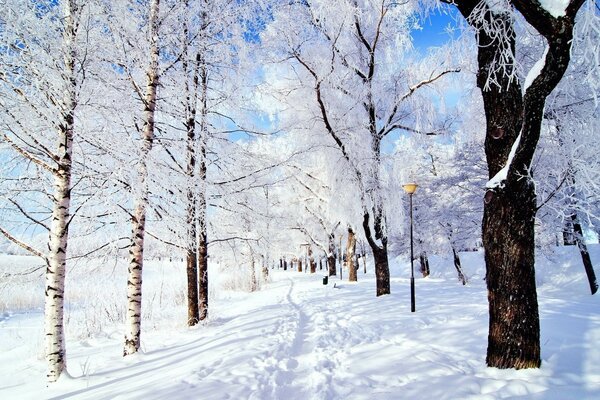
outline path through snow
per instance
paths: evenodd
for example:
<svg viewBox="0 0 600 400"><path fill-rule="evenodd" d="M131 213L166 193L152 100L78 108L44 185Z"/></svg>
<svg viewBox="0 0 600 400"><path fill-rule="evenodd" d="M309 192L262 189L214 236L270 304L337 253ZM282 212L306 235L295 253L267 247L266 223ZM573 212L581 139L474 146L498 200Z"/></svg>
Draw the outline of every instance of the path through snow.
<svg viewBox="0 0 600 400"><path fill-rule="evenodd" d="M11 343L9 349L0 344L0 398L106 399L323 399L470 399L521 398L526 399L600 398L600 352L594 349L600 334L600 317L595 296L540 289L540 307L542 314L543 367L538 370L519 371L488 369L484 365L487 336L487 306L484 282L476 278L465 288L454 280L439 278L417 279L417 313L409 313L408 279L392 278L392 295L376 298L373 277L360 275L358 283L341 282L333 276L328 286L322 286L321 276L294 272L273 271L273 282L259 292L234 296L216 301L210 322L194 328L163 327L147 329L143 337L144 353L125 359L121 357L122 335L118 327L104 336L67 342L68 370L75 378L62 379L50 388L45 388L44 365L37 350L27 350L35 341L22 341L20 327L41 326L41 314L4 315L0 323L0 343Z"/></svg>

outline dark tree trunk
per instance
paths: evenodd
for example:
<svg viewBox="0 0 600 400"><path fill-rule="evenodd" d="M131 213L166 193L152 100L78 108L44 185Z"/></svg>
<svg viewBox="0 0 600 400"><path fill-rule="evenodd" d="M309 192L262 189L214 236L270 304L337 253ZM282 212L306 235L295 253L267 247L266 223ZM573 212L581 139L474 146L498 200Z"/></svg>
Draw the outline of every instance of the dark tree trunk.
<svg viewBox="0 0 600 400"><path fill-rule="evenodd" d="M188 289L188 326L195 326L199 321L198 288L198 273L196 251L193 249L189 249L186 256Z"/></svg>
<svg viewBox="0 0 600 400"><path fill-rule="evenodd" d="M372 250L373 254L375 268L376 282L376 296L378 296L390 294L390 282L389 267L387 251L387 238L385 237L381 238L382 245L381 247L373 240L369 223L369 214L365 213L363 217L363 227L368 242Z"/></svg>
<svg viewBox="0 0 600 400"><path fill-rule="evenodd" d="M300 259L298 259L297 270L298 272L302 272L302 260Z"/></svg>
<svg viewBox="0 0 600 400"><path fill-rule="evenodd" d="M336 255L335 248L335 227L329 235L329 247L328 249L329 253L327 253L327 263L329 270L329 276L333 276L337 274L335 267L335 253ZM336 227L337 229L337 224Z"/></svg>
<svg viewBox="0 0 600 400"><path fill-rule="evenodd" d="M537 3L524 0L510 0L512 4L522 15L549 43L542 68L523 93L518 79L510 76L514 67L508 63L498 70L503 44L493 35L501 35L509 46L505 51L515 54L516 35L511 15L490 10L486 4L477 0L458 0L454 2L462 14L478 31L478 67L477 84L482 94L486 118L485 150L490 180L506 165L507 173L503 183L492 185L485 195L482 230L485 254L489 307L489 329L487 359L488 366L502 368L529 368L541 366L539 319L534 267L534 222L537 209L535 188L529 171L539 138L545 100L561 79L569 63L573 28L576 14L584 1L571 0L564 17L554 18ZM503 26L506 31L487 34L483 25L490 22L496 26ZM483 7L484 18L470 18L476 6ZM514 158L508 159L514 145Z"/></svg>
<svg viewBox="0 0 600 400"><path fill-rule="evenodd" d="M462 270L461 263L458 253L454 247L455 246L452 247L453 255L454 265L457 271L459 281L461 281L463 285L466 285L467 281L465 276Z"/></svg>
<svg viewBox="0 0 600 400"><path fill-rule="evenodd" d="M283 260L283 270L286 271L287 271L287 261L285 260Z"/></svg>
<svg viewBox="0 0 600 400"><path fill-rule="evenodd" d="M335 253L332 253L330 252L328 257L327 260L329 271L329 276L334 276L337 274L336 269L336 258Z"/></svg>
<svg viewBox="0 0 600 400"><path fill-rule="evenodd" d="M198 266L199 288L198 298L199 306L199 319L202 320L206 319L208 315L208 260L207 245L206 230L205 225L201 227L200 241L198 251Z"/></svg>
<svg viewBox="0 0 600 400"><path fill-rule="evenodd" d="M512 182L520 186L495 195L493 200L484 207L483 238L487 270L486 277L489 305L489 327L487 365L500 368L531 368L540 366L540 339L539 318L534 267L534 220L536 208L536 200L534 188L529 180Z"/></svg>
<svg viewBox="0 0 600 400"><path fill-rule="evenodd" d="M591 293L592 295L596 293L598 289L598 283L596 278L595 273L587 247L583 238L582 228L576 213L572 213L571 217L573 224L574 236L580 252L590 287Z"/></svg>
<svg viewBox="0 0 600 400"><path fill-rule="evenodd" d="M322 270L323 269L322 264L322 259L319 259L319 270Z"/></svg>

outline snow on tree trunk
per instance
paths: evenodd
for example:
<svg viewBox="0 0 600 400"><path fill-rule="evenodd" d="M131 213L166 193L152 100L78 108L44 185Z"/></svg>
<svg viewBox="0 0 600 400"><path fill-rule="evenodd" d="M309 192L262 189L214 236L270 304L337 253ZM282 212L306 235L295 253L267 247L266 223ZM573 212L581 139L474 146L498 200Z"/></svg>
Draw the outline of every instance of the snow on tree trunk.
<svg viewBox="0 0 600 400"><path fill-rule="evenodd" d="M125 356L136 353L140 347L142 287L142 275L144 255L144 246L146 211L148 203L148 168L147 164L149 154L152 148L154 136L157 89L159 81L158 68L159 51L158 46L159 4L160 0L152 0L150 7L149 27L150 47L150 60L147 72L147 82L144 103L144 126L142 132L142 140L138 165L138 185L132 219L132 234L129 252L130 259L128 269L126 323L125 342L123 354Z"/></svg>
<svg viewBox="0 0 600 400"><path fill-rule="evenodd" d="M76 30L73 12L77 9L72 1L64 2L64 29L63 38L66 85L64 96L64 108L59 126L58 138L57 167L53 170L54 178L54 186L52 220L49 234L47 264L45 279L45 306L44 310L45 328L45 350L48 369L47 378L49 382L55 382L66 369L66 354L64 332L64 291L70 210L71 175L72 171L72 150L75 110L77 106L75 69L76 55L75 39L76 35Z"/></svg>
<svg viewBox="0 0 600 400"><path fill-rule="evenodd" d="M354 258L355 260L356 239L354 231L349 227L348 230L348 234L346 250L346 264L348 268L349 274L349 281L357 281L357 270L355 267Z"/></svg>
<svg viewBox="0 0 600 400"><path fill-rule="evenodd" d="M514 59L516 38L510 7L504 10L490 9L486 2L466 0L454 3L466 19L478 32L478 65L477 84L482 94L486 118L485 150L490 178L485 196L482 232L485 255L489 308L489 324L487 366L501 368L536 368L541 365L539 316L534 268L535 252L535 233L534 226L537 207L535 186L530 176L530 167L539 138L546 98L562 78L569 62L575 16L583 1L571 0L564 17L556 18L543 9L540 3L521 0L511 0L512 4L535 29L546 38L549 47L527 78L524 91L515 75Z"/></svg>

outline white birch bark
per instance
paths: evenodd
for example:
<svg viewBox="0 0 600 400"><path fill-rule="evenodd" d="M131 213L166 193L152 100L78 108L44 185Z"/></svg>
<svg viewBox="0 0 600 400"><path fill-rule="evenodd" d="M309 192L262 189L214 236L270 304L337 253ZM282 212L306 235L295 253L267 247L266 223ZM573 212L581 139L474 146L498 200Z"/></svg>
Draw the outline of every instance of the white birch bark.
<svg viewBox="0 0 600 400"><path fill-rule="evenodd" d="M126 326L124 352L124 356L136 353L140 346L142 286L142 277L146 211L148 203L148 184L147 180L148 172L147 160L153 144L154 135L156 102L159 77L158 68L159 51L158 46L158 19L160 0L152 0L150 8L149 28L150 46L150 60L147 72L147 82L144 103L144 114L145 122L142 133L142 140L140 156L138 167L138 179L139 189L137 193L132 219L132 241L129 252L130 258L128 269Z"/></svg>
<svg viewBox="0 0 600 400"><path fill-rule="evenodd" d="M74 130L74 121L75 109L77 105L75 68L76 56L75 38L76 34L74 15L77 9L75 2L71 0L63 3L64 22L63 45L63 51L65 87L59 126L58 136L57 167L53 169L54 185L52 220L49 234L47 264L45 280L45 351L48 370L47 375L48 382L55 382L66 369L66 357L63 314L64 306L64 288L70 209L71 174L72 170L72 145Z"/></svg>

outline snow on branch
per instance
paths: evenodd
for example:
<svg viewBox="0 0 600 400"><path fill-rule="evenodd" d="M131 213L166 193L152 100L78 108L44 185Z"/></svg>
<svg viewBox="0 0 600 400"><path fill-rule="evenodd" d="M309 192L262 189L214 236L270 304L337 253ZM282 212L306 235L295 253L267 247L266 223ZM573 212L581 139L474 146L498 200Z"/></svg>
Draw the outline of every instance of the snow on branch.
<svg viewBox="0 0 600 400"><path fill-rule="evenodd" d="M498 49L489 67L487 78L483 90L489 91L493 85L501 90L504 89L501 82L505 81L508 86L516 79L518 79L518 64L515 59L515 55L512 46L515 37L515 33L513 28L514 22L514 17L512 12L512 8L508 0L489 0L487 1L482 1L476 5L468 18L468 23L478 29L478 35L485 34L489 39L489 45L494 44ZM491 13L495 17L490 17Z"/></svg>
<svg viewBox="0 0 600 400"><path fill-rule="evenodd" d="M22 248L26 250L32 254L45 260L47 259L45 255L40 251L32 247L27 244L16 238L7 231L4 229L0 227L0 233L2 233L7 239L16 244Z"/></svg>
<svg viewBox="0 0 600 400"><path fill-rule="evenodd" d="M521 139L521 133L520 133L513 144L505 166L491 179L486 183L486 189L494 189L498 188L501 189L504 187L506 179L507 179L509 170L518 147Z"/></svg>

